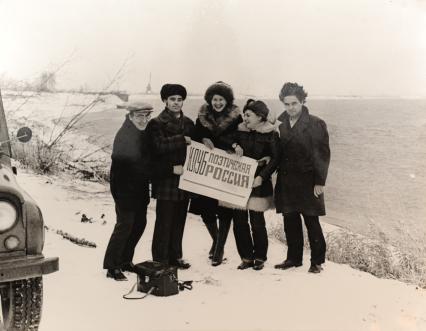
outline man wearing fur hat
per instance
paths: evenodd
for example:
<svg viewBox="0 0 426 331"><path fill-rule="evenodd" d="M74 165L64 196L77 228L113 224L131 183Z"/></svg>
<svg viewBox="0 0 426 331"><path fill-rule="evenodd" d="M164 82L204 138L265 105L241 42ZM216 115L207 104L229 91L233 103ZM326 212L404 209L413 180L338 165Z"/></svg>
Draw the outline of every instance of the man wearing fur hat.
<svg viewBox="0 0 426 331"><path fill-rule="evenodd" d="M187 145L191 143L191 138L194 128L192 120L185 116L182 111L183 102L187 95L186 89L181 85L177 84L165 84L161 89L161 98L165 105L165 109L155 118L150 121L147 127L153 160L153 167L168 167L171 171L163 171L162 176L153 180L153 197L157 199L156 214L156 219L152 244L152 250L153 260L167 265L171 265L183 269L189 268L190 264L183 260L182 241L187 212L189 197L187 192L179 189L179 177L183 172L183 166L185 161Z"/></svg>
<svg viewBox="0 0 426 331"><path fill-rule="evenodd" d="M150 154L148 140L145 129L153 108L150 104L140 102L136 103L129 103L119 107L129 111L122 126L117 133L114 140L112 154L112 161L110 175L110 189L114 199L117 221L112 234L105 254L103 266L107 270L107 277L118 281L127 280L122 271L133 271L133 265L132 261L135 248L143 233L147 222L146 218L147 208L150 199L149 194Z"/></svg>

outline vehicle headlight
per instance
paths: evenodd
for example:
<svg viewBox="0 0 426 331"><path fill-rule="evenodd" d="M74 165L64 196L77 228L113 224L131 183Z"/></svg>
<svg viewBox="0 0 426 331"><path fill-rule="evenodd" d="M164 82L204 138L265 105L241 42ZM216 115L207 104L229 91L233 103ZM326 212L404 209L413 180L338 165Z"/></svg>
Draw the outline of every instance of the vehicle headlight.
<svg viewBox="0 0 426 331"><path fill-rule="evenodd" d="M19 238L18 238L15 236L10 236L5 240L4 245L8 250L13 250L17 248L19 246L20 242Z"/></svg>
<svg viewBox="0 0 426 331"><path fill-rule="evenodd" d="M0 233L8 230L13 227L16 221L17 217L17 212L15 208L11 203L4 201L0 201Z"/></svg>

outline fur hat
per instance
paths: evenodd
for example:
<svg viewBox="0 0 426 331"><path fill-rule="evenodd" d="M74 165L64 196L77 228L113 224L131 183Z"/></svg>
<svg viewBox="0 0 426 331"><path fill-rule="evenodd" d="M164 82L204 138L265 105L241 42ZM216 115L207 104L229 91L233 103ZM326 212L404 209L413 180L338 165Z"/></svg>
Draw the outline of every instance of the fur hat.
<svg viewBox="0 0 426 331"><path fill-rule="evenodd" d="M144 102L127 102L120 105L117 105L117 108L121 109L125 109L130 112L141 111L142 111L145 113L150 113L153 111L153 107L151 104Z"/></svg>
<svg viewBox="0 0 426 331"><path fill-rule="evenodd" d="M161 89L160 93L161 97L162 100L166 100L169 97L173 95L180 95L184 101L186 99L187 93L185 87L179 84L164 84Z"/></svg>
<svg viewBox="0 0 426 331"><path fill-rule="evenodd" d="M248 99L246 104L243 109L243 113L245 113L245 111L250 110L258 116L260 116L265 122L268 118L269 110L266 104L262 101L258 100Z"/></svg>
<svg viewBox="0 0 426 331"><path fill-rule="evenodd" d="M211 102L214 95L219 95L223 97L226 101L227 102L227 106L231 106L233 104L234 98L233 90L232 90L231 86L221 81L218 81L207 88L207 89L204 96L205 101L211 106Z"/></svg>

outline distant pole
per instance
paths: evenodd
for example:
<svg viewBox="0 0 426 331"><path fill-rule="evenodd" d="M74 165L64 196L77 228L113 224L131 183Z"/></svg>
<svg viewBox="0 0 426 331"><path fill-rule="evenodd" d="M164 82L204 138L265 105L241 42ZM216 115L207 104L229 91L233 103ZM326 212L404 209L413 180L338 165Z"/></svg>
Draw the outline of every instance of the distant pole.
<svg viewBox="0 0 426 331"><path fill-rule="evenodd" d="M150 71L148 86L147 84L146 90L146 94L151 94L152 90L151 85L151 73Z"/></svg>

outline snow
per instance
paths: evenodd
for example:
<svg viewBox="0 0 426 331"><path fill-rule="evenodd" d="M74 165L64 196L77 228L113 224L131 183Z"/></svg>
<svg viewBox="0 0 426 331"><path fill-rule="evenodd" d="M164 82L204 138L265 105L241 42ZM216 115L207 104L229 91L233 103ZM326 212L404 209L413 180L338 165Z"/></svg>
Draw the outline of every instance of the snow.
<svg viewBox="0 0 426 331"><path fill-rule="evenodd" d="M309 252L305 252L305 259L302 267L284 271L274 269L273 265L282 261L285 253L284 244L270 238L267 264L261 271L235 269L240 262L231 229L225 252L227 262L217 267L212 267L207 258L210 241L209 235L199 217L189 214L186 225L183 245L185 258L193 265L190 269L178 272L180 280L194 280L193 291L186 290L174 296L166 297L149 296L141 300L125 300L121 297L128 292L136 280L135 275L127 273L129 282L116 282L105 277L105 272L102 268L103 255L115 222L114 206L107 186L96 183L79 181L67 176L56 177L38 176L22 171L18 174L18 181L40 205L47 226L44 256L60 256L60 271L44 277L44 305L40 331L94 330L109 331L115 330L325 330L426 330L426 291L398 281L379 279L369 274L327 261L324 272L317 274L308 274ZM138 246L134 262L141 262L151 258L150 249L155 213L155 201L151 200L148 212L148 226ZM78 246L57 235L53 229L58 229L97 243L97 249ZM281 218L272 212L267 212L267 222L277 222ZM82 213L94 221L93 223L80 223ZM134 296L143 295L135 291ZM104 218L108 224L102 225Z"/></svg>

